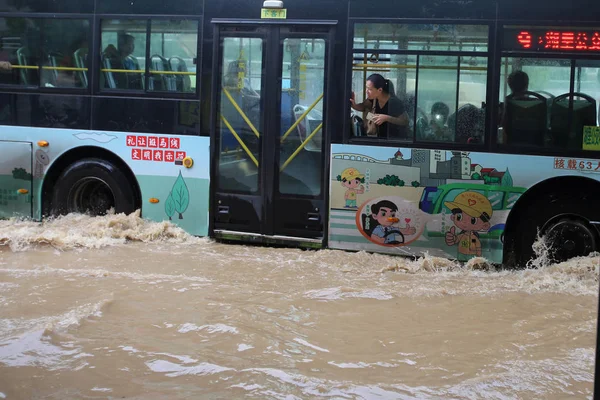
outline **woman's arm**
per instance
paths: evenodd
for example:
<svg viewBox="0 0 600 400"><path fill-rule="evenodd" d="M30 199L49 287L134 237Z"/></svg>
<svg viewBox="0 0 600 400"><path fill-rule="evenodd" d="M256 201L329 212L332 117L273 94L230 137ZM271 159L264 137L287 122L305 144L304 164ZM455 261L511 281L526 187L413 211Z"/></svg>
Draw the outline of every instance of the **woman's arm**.
<svg viewBox="0 0 600 400"><path fill-rule="evenodd" d="M375 115L373 119L376 124L380 125L385 122L388 122L395 125L406 126L409 124L408 115L405 111L404 113L397 117L393 117L389 115L383 114L379 114Z"/></svg>

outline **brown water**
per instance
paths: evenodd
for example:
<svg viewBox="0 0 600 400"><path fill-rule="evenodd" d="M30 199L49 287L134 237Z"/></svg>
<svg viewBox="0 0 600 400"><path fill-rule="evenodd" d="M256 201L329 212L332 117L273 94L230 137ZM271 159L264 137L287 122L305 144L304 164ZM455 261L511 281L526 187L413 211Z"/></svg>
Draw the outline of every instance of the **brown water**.
<svg viewBox="0 0 600 400"><path fill-rule="evenodd" d="M94 398L181 399L195 398L218 399L248 398L265 399L563 399L592 398L599 266L600 255L556 265L544 265L543 257L537 261L543 268L513 272L492 270L483 263L461 266L443 259L429 258L415 260L371 254L237 246L191 237L172 225L146 222L134 215L97 218L70 216L44 224L0 220L0 399L87 399Z"/></svg>

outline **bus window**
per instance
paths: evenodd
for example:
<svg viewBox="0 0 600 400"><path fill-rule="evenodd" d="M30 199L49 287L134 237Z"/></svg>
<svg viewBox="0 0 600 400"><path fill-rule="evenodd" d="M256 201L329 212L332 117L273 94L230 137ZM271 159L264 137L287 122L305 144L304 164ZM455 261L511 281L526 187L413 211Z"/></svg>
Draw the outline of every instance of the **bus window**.
<svg viewBox="0 0 600 400"><path fill-rule="evenodd" d="M430 56L421 58L418 70L419 81L417 95L417 107L425 112L428 118L428 123L424 126L418 123L416 132L418 140L432 141L454 141L454 130L448 126L448 117L456 112L457 86L456 82L458 69L458 56Z"/></svg>
<svg viewBox="0 0 600 400"><path fill-rule="evenodd" d="M43 29L41 86L48 87L88 88L88 65L87 58L89 46L89 21L73 19L44 19Z"/></svg>
<svg viewBox="0 0 600 400"><path fill-rule="evenodd" d="M534 146L540 148L581 150L585 149L584 136L585 127L595 127L598 123L598 102L600 98L599 61L581 58L583 54L595 55L599 51L595 47L592 33L586 28L504 26L503 51L509 51L513 55L501 58L500 100L498 142L521 146ZM551 58L537 55L542 51L546 53L555 53L560 56Z"/></svg>
<svg viewBox="0 0 600 400"><path fill-rule="evenodd" d="M24 18L0 18L0 61L1 65L0 72L0 83L7 84L30 86L39 86L39 60L40 20Z"/></svg>
<svg viewBox="0 0 600 400"><path fill-rule="evenodd" d="M147 22L143 20L103 20L102 23L100 75L101 88L110 89L133 90L143 90L146 56L146 30Z"/></svg>
<svg viewBox="0 0 600 400"><path fill-rule="evenodd" d="M481 53L488 52L488 25L413 24L357 23L354 30L354 47L352 88L354 95L352 126L354 136L384 136L368 132L365 128L365 119L372 106L370 102L362 103L366 96L364 91L369 75L376 73L391 81L395 89L395 94L402 102L408 116L408 138L424 141L456 141L466 143L483 143L485 127L485 113L481 107L486 98L487 76L487 58Z"/></svg>
<svg viewBox="0 0 600 400"><path fill-rule="evenodd" d="M198 25L198 21L182 20L153 20L151 24L150 45L150 73L148 85L148 91L170 91L190 93L196 92L196 68Z"/></svg>

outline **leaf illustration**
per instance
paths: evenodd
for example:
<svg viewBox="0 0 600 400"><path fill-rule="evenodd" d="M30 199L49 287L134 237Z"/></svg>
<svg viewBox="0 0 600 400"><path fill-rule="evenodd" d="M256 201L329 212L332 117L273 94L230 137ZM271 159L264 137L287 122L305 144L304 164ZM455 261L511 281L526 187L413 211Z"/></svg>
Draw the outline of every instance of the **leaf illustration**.
<svg viewBox="0 0 600 400"><path fill-rule="evenodd" d="M174 215L175 211L175 203L172 196L172 192L170 192L165 202L165 212L171 221L171 217Z"/></svg>
<svg viewBox="0 0 600 400"><path fill-rule="evenodd" d="M189 204L189 191L180 171L178 178L172 187L172 194L175 205L175 209L179 214L179 219L183 219L182 215L186 210Z"/></svg>

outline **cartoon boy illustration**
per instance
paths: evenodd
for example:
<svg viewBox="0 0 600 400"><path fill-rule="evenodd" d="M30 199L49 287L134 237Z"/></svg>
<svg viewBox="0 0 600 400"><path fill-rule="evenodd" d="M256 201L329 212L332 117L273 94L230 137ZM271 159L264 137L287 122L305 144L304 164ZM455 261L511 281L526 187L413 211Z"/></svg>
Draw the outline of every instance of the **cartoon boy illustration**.
<svg viewBox="0 0 600 400"><path fill-rule="evenodd" d="M396 225L400 220L396 216L399 208L392 202L388 200L382 200L371 206L371 215L367 217L363 213L363 226L364 230L374 242L381 244L400 244L404 243L404 235L414 235L417 229L407 224L405 228L401 228Z"/></svg>
<svg viewBox="0 0 600 400"><path fill-rule="evenodd" d="M466 191L456 196L455 200L443 203L453 212L451 218L454 223L461 231L457 234L454 226L445 234L445 241L448 246L458 245L458 261L467 261L474 256L481 256L482 252L481 243L478 232L487 232L490 227L490 221L493 212L491 203L485 196L479 193L471 191Z"/></svg>
<svg viewBox="0 0 600 400"><path fill-rule="evenodd" d="M364 175L359 172L356 168L347 168L342 172L341 177L341 184L347 189L345 193L345 208L357 208L357 194L362 194L365 190L363 185L364 181Z"/></svg>

